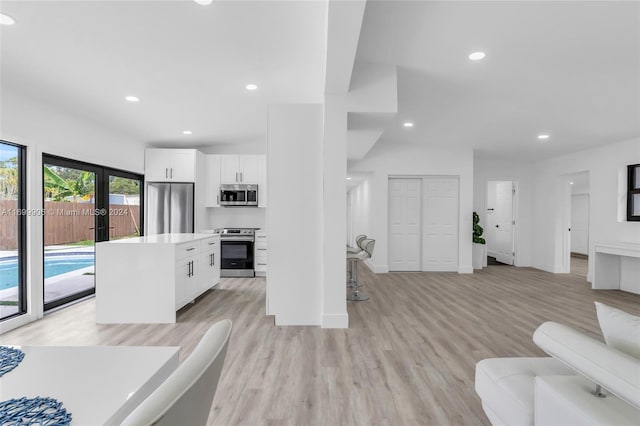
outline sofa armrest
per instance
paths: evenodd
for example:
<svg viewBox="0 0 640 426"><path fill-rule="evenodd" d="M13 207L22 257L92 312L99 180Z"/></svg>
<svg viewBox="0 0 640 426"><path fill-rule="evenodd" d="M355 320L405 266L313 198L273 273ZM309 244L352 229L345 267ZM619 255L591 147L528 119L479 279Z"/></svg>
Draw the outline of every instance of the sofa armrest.
<svg viewBox="0 0 640 426"><path fill-rule="evenodd" d="M553 357L559 360L590 380L602 386L623 400L640 409L640 360L610 347L580 332L564 325L552 322L545 322L534 333L533 340L540 348Z"/></svg>

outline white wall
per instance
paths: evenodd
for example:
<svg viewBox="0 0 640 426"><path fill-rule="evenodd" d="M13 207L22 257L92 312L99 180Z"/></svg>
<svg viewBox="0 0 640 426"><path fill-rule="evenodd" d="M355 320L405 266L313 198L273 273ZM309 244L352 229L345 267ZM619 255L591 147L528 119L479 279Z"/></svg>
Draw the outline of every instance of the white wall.
<svg viewBox="0 0 640 426"><path fill-rule="evenodd" d="M495 194L487 194L489 181L513 181L517 187L517 193L514 200L516 225L515 232L515 248L516 256L514 264L518 266L532 266L532 259L533 217L532 213L534 193L533 164L511 159L507 160L494 157L477 156L474 160L474 176L473 209L480 215L480 223L487 233L491 225L487 213L487 208L494 207L486 204L489 196L495 199Z"/></svg>
<svg viewBox="0 0 640 426"><path fill-rule="evenodd" d="M0 102L0 139L27 146L27 188L28 194L27 209L42 209L42 154L46 153L139 173L144 171L144 145L131 137L117 133L85 118L69 114L60 109L2 87ZM42 317L43 248L42 250L43 233L41 217L28 217L27 222L28 233L27 256L28 314L2 322L0 326L0 333Z"/></svg>
<svg viewBox="0 0 640 426"><path fill-rule="evenodd" d="M593 260L593 244L597 242L622 242L637 243L640 239L640 222L626 222L619 219L620 199L619 189L626 175L626 165L640 163L640 137L539 162L534 166L535 180L535 202L533 210L534 224L533 266L546 271L559 272L562 266L562 236L560 231L562 224L562 188L566 188L566 174L589 171L590 210L589 221L589 257ZM593 262L589 262L589 280L593 273Z"/></svg>
<svg viewBox="0 0 640 426"><path fill-rule="evenodd" d="M459 256L459 272L472 273L471 251L472 243L471 238L473 199L473 151L469 149L445 149L409 144L399 144L388 141L379 141L364 159L351 165L348 172L370 172L370 204L368 210L369 232L364 232L377 241L371 264L375 272L388 272L388 176L459 176L460 181Z"/></svg>
<svg viewBox="0 0 640 426"><path fill-rule="evenodd" d="M589 210L589 195L586 194L571 195L571 252L588 255L589 240L588 237Z"/></svg>
<svg viewBox="0 0 640 426"><path fill-rule="evenodd" d="M352 240L348 242L352 246L356 246L355 237L359 235L371 235L369 215L370 215L371 191L371 185L369 179L366 179L350 191L351 201L351 213L352 233L351 231Z"/></svg>
<svg viewBox="0 0 640 426"><path fill-rule="evenodd" d="M269 206L267 210L267 226L269 233L269 270L267 277L268 314L275 315L276 325L320 325L322 300L322 204L323 184L322 179L323 105L304 105L270 105L268 111L267 170ZM292 206L292 195L299 197Z"/></svg>

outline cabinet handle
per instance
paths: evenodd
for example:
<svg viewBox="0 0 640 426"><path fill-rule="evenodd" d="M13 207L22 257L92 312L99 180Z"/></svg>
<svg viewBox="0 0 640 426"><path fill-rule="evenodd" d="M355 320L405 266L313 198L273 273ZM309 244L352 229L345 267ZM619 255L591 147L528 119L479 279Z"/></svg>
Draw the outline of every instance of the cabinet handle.
<svg viewBox="0 0 640 426"><path fill-rule="evenodd" d="M191 251L195 250L195 247L191 247L191 248L186 249L186 251Z"/></svg>
<svg viewBox="0 0 640 426"><path fill-rule="evenodd" d="M238 172L236 172L235 177L235 181L238 182Z"/></svg>
<svg viewBox="0 0 640 426"><path fill-rule="evenodd" d="M256 250L260 250L265 251L268 249L263 248L259 248Z"/></svg>
<svg viewBox="0 0 640 426"><path fill-rule="evenodd" d="M187 265L188 266L187 277L191 277L191 262L188 262Z"/></svg>
<svg viewBox="0 0 640 426"><path fill-rule="evenodd" d="M265 266L268 264L262 263L258 263L258 265Z"/></svg>
<svg viewBox="0 0 640 426"><path fill-rule="evenodd" d="M170 171L170 177L173 178L173 168L171 168Z"/></svg>
<svg viewBox="0 0 640 426"><path fill-rule="evenodd" d="M244 173L240 172L240 182L243 182L243 174Z"/></svg>
<svg viewBox="0 0 640 426"><path fill-rule="evenodd" d="M168 178L168 168L165 168L165 178Z"/></svg>
<svg viewBox="0 0 640 426"><path fill-rule="evenodd" d="M218 206L220 203L220 196L218 193L216 203Z"/></svg>
<svg viewBox="0 0 640 426"><path fill-rule="evenodd" d="M209 245L215 245L215 242L211 242L209 243L207 244Z"/></svg>

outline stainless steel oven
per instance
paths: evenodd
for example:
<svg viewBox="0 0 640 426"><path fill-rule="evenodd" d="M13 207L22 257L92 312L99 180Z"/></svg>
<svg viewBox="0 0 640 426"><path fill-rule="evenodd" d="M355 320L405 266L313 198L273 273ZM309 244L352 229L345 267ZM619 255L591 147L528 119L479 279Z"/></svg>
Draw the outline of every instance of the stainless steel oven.
<svg viewBox="0 0 640 426"><path fill-rule="evenodd" d="M255 233L253 228L232 228L230 229L222 229L217 231L221 237L221 277L254 277L254 249Z"/></svg>

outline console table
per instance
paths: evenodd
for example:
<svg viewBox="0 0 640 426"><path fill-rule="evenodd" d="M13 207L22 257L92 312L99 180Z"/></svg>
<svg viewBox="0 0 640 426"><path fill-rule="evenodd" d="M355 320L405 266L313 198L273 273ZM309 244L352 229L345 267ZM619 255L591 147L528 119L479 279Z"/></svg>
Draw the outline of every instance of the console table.
<svg viewBox="0 0 640 426"><path fill-rule="evenodd" d="M592 284L592 289L611 289L627 291L633 293L640 294L640 244L628 243L594 243L594 277Z"/></svg>

